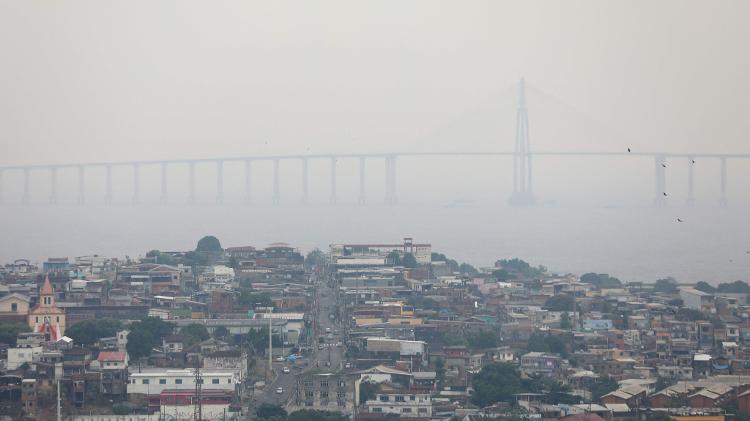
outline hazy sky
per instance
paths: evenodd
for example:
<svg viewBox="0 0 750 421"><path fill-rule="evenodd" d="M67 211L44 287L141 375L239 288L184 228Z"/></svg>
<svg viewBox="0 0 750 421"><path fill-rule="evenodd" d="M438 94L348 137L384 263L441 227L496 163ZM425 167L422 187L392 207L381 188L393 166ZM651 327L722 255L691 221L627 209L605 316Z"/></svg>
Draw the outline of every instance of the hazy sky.
<svg viewBox="0 0 750 421"><path fill-rule="evenodd" d="M432 142L435 149L454 150L468 143L488 150L512 148L512 139L501 142L428 136L484 104L500 106L500 96L521 77L600 124L604 132L624 134L630 147L642 150L747 151L750 101L749 2L745 1L313 1L177 1L3 1L0 5L0 163L35 163L295 152L414 150ZM622 138L574 135L591 129L574 124L563 137L546 134L544 121L538 114L532 116L535 149L623 150ZM466 138L480 132L488 139L499 137L488 129L498 122L482 121L466 129ZM512 108L497 111L498 120L513 119Z"/></svg>
<svg viewBox="0 0 750 421"><path fill-rule="evenodd" d="M0 1L0 165L336 152L512 150L516 83L523 76L528 83L532 150L538 150L750 152L750 53L750 3L746 1L525 1L82 1L5 1ZM270 165L259 163L253 178L256 206L238 206L243 197L242 167L228 165L225 177L227 205L215 208L215 167L202 166L198 182L199 206L186 206L186 167L169 168L170 206L132 206L132 168L115 169L116 207L103 207L103 169L92 169L85 180L88 207L75 206L76 169L59 174L60 207L45 208L50 186L47 172L32 173L32 206L19 206L21 173L5 173L4 192L9 206L0 207L0 262L15 258L94 253L136 255L152 248L189 249L203 234L216 234L228 245L257 245L282 240L307 248L335 242L395 241L410 234L453 256L477 264L491 264L495 258L517 256L561 270L597 270L645 280L676 273L684 279L732 280L750 270L747 218L741 208L718 209L718 161L702 160L695 165L698 208L685 210L687 162L670 162L666 181L672 207L652 210L654 161L641 159L539 158L535 161L535 191L540 202L560 205L525 209L501 209L511 189L509 159L399 159L399 207L383 207L383 162L370 161L367 186L371 207L356 207L358 162L339 162L339 207L329 207L328 162L311 163L311 208L270 208ZM748 161L732 161L729 171L730 204L747 203ZM283 162L282 205L300 202L299 162ZM159 168L143 168L140 188L144 202L159 202ZM686 217L688 224L676 224L676 216ZM421 201L428 189L432 202Z"/></svg>

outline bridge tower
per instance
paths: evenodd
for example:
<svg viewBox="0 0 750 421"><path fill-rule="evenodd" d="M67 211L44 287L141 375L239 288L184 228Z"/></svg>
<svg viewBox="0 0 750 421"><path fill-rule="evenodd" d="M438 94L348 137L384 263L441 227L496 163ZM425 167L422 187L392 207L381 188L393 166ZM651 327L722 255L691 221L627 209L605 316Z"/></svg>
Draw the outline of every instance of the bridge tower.
<svg viewBox="0 0 750 421"><path fill-rule="evenodd" d="M509 200L509 204L513 206L533 206L536 202L533 194L532 181L532 157L530 149L528 114L526 105L525 86L525 80L521 78L519 88L519 99L517 113L516 138L514 152L514 174L513 179L514 183L513 192Z"/></svg>

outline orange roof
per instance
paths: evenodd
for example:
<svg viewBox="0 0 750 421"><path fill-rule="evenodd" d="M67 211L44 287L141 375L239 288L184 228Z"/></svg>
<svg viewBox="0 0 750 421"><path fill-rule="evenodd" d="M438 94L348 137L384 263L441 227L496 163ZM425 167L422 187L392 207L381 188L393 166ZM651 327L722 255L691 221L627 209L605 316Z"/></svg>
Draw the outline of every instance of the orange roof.
<svg viewBox="0 0 750 421"><path fill-rule="evenodd" d="M119 352L108 351L104 352L100 352L97 360L101 362L111 361L115 361L120 362L125 360L125 352Z"/></svg>
<svg viewBox="0 0 750 421"><path fill-rule="evenodd" d="M41 295L50 295L54 294L53 288L52 287L50 283L48 275L45 278L44 284L41 291Z"/></svg>

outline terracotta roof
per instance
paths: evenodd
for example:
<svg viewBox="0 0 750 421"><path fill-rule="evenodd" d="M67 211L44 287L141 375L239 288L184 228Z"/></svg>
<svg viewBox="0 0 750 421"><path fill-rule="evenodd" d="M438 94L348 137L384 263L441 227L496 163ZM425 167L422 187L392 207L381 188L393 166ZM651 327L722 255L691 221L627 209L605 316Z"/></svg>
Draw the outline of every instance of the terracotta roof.
<svg viewBox="0 0 750 421"><path fill-rule="evenodd" d="M120 362L125 360L125 352L105 351L107 352L100 352L97 360L101 362L114 361Z"/></svg>

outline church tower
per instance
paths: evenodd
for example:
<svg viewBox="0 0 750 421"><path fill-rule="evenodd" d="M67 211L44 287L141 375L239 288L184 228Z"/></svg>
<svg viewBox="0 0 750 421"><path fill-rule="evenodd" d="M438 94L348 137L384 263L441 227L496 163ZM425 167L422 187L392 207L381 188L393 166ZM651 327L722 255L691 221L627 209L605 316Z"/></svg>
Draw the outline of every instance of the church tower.
<svg viewBox="0 0 750 421"><path fill-rule="evenodd" d="M40 293L39 303L31 309L28 315L28 324L36 333L45 333L50 341L57 341L64 335L65 327L65 315L64 310L57 307L55 301L55 294L47 275Z"/></svg>

